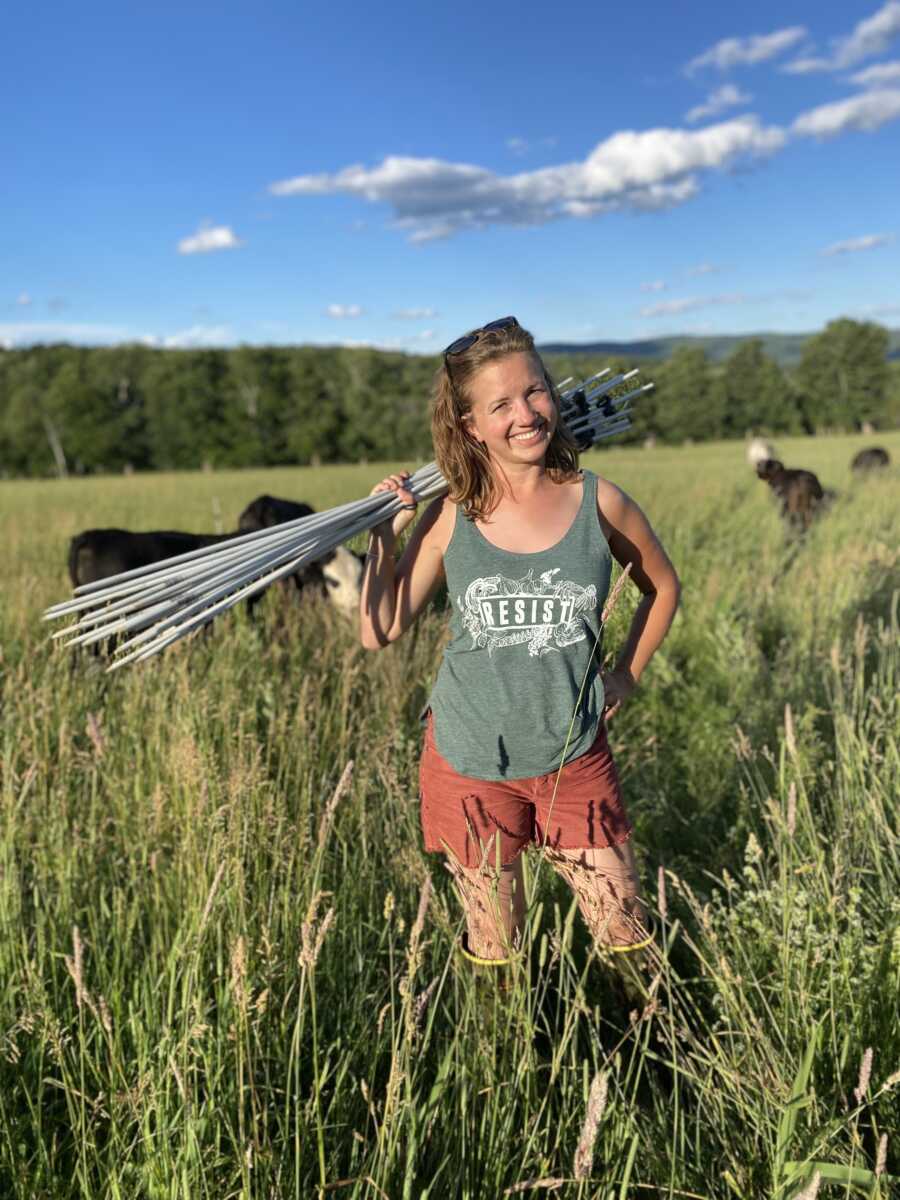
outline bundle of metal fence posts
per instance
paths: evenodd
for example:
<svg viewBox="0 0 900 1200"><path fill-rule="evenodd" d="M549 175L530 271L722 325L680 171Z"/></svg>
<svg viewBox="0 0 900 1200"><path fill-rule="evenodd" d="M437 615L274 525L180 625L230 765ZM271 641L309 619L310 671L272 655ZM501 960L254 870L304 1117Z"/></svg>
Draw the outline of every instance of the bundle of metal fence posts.
<svg viewBox="0 0 900 1200"><path fill-rule="evenodd" d="M267 529L250 533L74 589L75 598L46 609L45 620L80 614L75 623L52 635L71 646L92 644L113 637L120 639L110 670L149 658L239 602L310 563L322 559L342 543L388 519L397 512L401 503L393 492L384 492ZM630 427L630 400L653 387L652 382L614 396L613 390L635 378L637 370L611 376L609 368L575 386L567 379L560 387L562 419L582 450ZM408 486L419 501L427 501L447 493L447 482L434 462L413 473Z"/></svg>

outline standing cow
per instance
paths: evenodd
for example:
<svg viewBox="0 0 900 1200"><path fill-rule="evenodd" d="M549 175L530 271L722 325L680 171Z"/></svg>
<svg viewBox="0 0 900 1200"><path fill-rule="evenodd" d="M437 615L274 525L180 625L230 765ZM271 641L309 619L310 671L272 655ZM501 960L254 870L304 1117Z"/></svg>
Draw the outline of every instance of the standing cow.
<svg viewBox="0 0 900 1200"><path fill-rule="evenodd" d="M806 469L787 469L778 459L766 459L757 464L756 470L759 478L767 482L781 502L781 514L789 526L798 532L804 532L809 528L814 516L826 497L817 476Z"/></svg>
<svg viewBox="0 0 900 1200"><path fill-rule="evenodd" d="M71 538L68 554L68 571L73 588L101 581L131 570L148 566L191 551L211 546L238 536L237 532L222 534L197 534L178 531L157 531L137 532L116 528L100 528L83 531ZM111 636L106 643L107 653L112 653L117 639ZM95 655L100 653L100 643L94 643L93 648ZM251 610L256 598L251 598L247 609Z"/></svg>

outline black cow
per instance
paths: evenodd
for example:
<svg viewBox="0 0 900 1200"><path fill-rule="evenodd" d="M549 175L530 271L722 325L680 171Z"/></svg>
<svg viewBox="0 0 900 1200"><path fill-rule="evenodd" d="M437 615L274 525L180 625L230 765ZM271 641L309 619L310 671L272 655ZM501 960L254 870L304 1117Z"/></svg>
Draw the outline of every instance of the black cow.
<svg viewBox="0 0 900 1200"><path fill-rule="evenodd" d="M219 534L195 534L176 531L159 531L137 532L115 528L85 530L71 538L68 559L69 576L74 587L99 581L120 573L153 564L165 559L221 542L237 536L237 533Z"/></svg>
<svg viewBox="0 0 900 1200"><path fill-rule="evenodd" d="M358 609L361 590L364 556L353 553L341 545L320 559L306 565L283 582L289 585L291 579L299 592L309 587L327 596L335 606L349 615L354 614ZM268 528L313 514L315 510L310 505L264 494L252 501L241 513L238 524L242 533Z"/></svg>
<svg viewBox="0 0 900 1200"><path fill-rule="evenodd" d="M68 557L68 569L73 588L100 581L130 570L151 565L175 556L222 542L238 536L237 532L222 534L196 534L177 531L157 531L137 532L116 528L89 529L76 535L70 541ZM111 654L116 642L116 637L107 639L107 652ZM100 653L100 643L94 643L94 654ZM251 598L247 609L251 609L256 598Z"/></svg>
<svg viewBox="0 0 900 1200"><path fill-rule="evenodd" d="M854 457L851 464L851 468L854 473L863 474L873 470L882 470L890 466L890 456L887 450L881 447L871 447L859 451Z"/></svg>
<svg viewBox="0 0 900 1200"><path fill-rule="evenodd" d="M808 529L816 512L827 497L816 475L806 469L787 469L778 459L766 459L757 464L756 470L759 478L767 482L781 502L781 515L795 531L804 532Z"/></svg>

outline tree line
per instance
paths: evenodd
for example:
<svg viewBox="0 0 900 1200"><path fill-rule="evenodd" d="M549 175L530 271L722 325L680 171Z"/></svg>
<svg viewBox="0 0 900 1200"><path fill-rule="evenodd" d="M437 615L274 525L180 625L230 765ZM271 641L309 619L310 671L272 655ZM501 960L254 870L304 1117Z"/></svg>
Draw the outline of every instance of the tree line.
<svg viewBox="0 0 900 1200"><path fill-rule="evenodd" d="M438 359L362 348L247 346L230 349L163 350L134 344L103 348L51 345L0 351L0 475L5 477L97 472L266 466L406 458L421 461L431 457L428 394ZM607 365L622 371L639 364L642 380L652 379L657 387L636 402L633 429L620 440L698 441L759 434L772 435L900 426L900 368L887 364L888 332L876 324L840 319L807 341L799 367L788 373L765 354L761 340L746 340L722 364L712 365L700 349L680 348L664 361L625 361L586 355L547 355L554 378L586 376Z"/></svg>

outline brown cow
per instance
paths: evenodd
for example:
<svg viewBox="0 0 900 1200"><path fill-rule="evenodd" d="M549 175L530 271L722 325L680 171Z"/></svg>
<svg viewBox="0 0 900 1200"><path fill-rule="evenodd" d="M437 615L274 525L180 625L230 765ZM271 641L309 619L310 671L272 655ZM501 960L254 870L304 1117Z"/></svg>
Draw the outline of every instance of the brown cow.
<svg viewBox="0 0 900 1200"><path fill-rule="evenodd" d="M767 482L781 502L781 515L795 532L804 532L809 528L814 516L827 496L815 474L805 469L787 469L778 459L766 459L757 464L756 470L759 478Z"/></svg>

